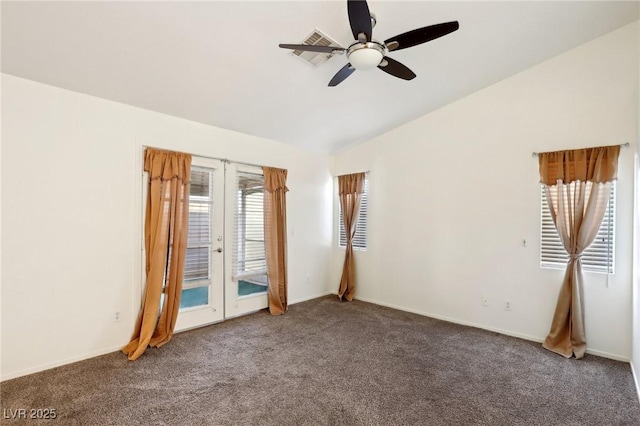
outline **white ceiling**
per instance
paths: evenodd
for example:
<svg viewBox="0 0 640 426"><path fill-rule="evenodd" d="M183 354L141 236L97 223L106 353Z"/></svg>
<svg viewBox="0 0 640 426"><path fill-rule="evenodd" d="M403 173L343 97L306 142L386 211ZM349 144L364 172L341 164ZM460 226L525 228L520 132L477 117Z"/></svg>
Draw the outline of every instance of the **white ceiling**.
<svg viewBox="0 0 640 426"><path fill-rule="evenodd" d="M419 27L458 19L461 30L431 42L388 55L410 67L419 77L411 81L397 79L379 70L357 71L336 88L326 87L330 79L347 61L341 54L314 68L280 47L278 43L299 43L316 28L346 47L352 42L345 1L266 2L246 1L200 2L2 2L2 72L187 119L333 154L373 137L633 21L639 18L639 2L563 2L432 2L368 1L370 10L378 18L373 37L380 40Z"/></svg>

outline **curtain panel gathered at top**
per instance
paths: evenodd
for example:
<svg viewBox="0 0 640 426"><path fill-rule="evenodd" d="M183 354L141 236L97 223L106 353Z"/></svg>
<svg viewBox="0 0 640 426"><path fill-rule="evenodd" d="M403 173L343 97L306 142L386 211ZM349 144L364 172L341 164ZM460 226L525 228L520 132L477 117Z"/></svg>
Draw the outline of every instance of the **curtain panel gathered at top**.
<svg viewBox="0 0 640 426"><path fill-rule="evenodd" d="M338 176L338 191L343 218L343 222L345 230L346 239L345 256L342 274L338 292L338 297L352 302L355 290L355 266L353 252L353 241L356 231L356 227L362 196L364 190L365 172Z"/></svg>
<svg viewBox="0 0 640 426"><path fill-rule="evenodd" d="M287 309L287 239L286 216L286 194L288 190L286 186L287 170L268 167L263 167L265 196L264 201L264 213L265 245L268 281L268 298L269 310L272 315L282 315Z"/></svg>
<svg viewBox="0 0 640 426"><path fill-rule="evenodd" d="M167 343L172 337L179 309L186 250L189 198L189 186L192 155L155 149L146 148L144 158L144 169L148 174L148 186L145 217L146 285L141 307L131 341L123 349L130 360L135 360L143 354L148 346L159 347ZM162 293L165 297L161 306Z"/></svg>
<svg viewBox="0 0 640 426"><path fill-rule="evenodd" d="M581 262L582 253L595 239L607 208L612 183L617 177L617 168L620 146L611 146L543 153L539 153L540 182L544 185L545 193L551 215L561 240L569 258L563 282L561 286L550 331L543 344L544 348L566 357L583 358L586 348L586 337L584 325L583 294L583 280Z"/></svg>

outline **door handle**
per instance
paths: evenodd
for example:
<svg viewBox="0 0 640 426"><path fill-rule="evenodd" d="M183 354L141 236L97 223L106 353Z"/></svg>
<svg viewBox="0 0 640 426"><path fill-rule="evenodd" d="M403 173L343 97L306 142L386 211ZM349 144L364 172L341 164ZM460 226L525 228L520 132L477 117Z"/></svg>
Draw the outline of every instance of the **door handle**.
<svg viewBox="0 0 640 426"><path fill-rule="evenodd" d="M223 249L220 247L215 250L215 251L219 253L222 253Z"/></svg>

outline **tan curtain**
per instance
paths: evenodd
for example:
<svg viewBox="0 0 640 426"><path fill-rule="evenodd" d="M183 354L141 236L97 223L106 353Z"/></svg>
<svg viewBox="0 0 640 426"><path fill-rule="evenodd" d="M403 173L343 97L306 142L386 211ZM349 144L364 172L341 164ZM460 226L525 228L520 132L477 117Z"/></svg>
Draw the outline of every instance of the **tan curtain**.
<svg viewBox="0 0 640 426"><path fill-rule="evenodd" d="M148 346L160 347L171 339L179 310L186 248L189 194L189 185L191 165L191 155L148 148L145 151L144 169L149 175L145 225L146 275L146 286L141 307L131 341L123 350L132 361L142 355ZM164 298L160 312L162 293Z"/></svg>
<svg viewBox="0 0 640 426"><path fill-rule="evenodd" d="M352 301L355 290L355 268L352 243L356 232L356 227L362 195L364 189L365 173L357 173L346 175L338 176L339 195L346 237L345 257L341 279L338 293L338 297L342 300L343 296L347 301Z"/></svg>
<svg viewBox="0 0 640 426"><path fill-rule="evenodd" d="M539 165L541 181L544 185L549 208L558 233L569 256L567 267L559 295L550 331L544 342L543 347L566 357L574 356L578 359L583 358L586 348L586 337L584 325L583 294L583 281L581 265L581 254L595 239L607 207L612 182L617 176L617 165L620 146L603 147L544 153L539 154Z"/></svg>
<svg viewBox="0 0 640 426"><path fill-rule="evenodd" d="M264 203L265 248L267 265L269 310L272 315L282 315L287 309L287 241L286 218L286 194L288 190L286 186L287 170L267 167L263 167L265 192Z"/></svg>

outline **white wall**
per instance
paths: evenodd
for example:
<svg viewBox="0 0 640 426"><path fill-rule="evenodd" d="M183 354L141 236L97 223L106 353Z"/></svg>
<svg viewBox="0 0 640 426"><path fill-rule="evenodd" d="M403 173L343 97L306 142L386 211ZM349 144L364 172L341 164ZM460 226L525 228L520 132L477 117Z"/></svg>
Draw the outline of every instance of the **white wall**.
<svg viewBox="0 0 640 426"><path fill-rule="evenodd" d="M140 286L141 214L141 161L143 146L154 146L202 155L289 169L288 187L289 263L289 300L293 302L324 294L329 290L326 269L331 253L332 233L332 186L329 157L307 152L288 145L192 122L64 90L3 74L2 79L2 229L2 380L119 349L128 342L137 315ZM123 314L120 322L111 321L116 310Z"/></svg>
<svg viewBox="0 0 640 426"><path fill-rule="evenodd" d="M342 153L335 158L334 175L370 169L369 220L369 250L356 253L358 284L356 298L540 341L547 335L564 271L539 268L540 192L537 163L531 152L547 151L631 142L631 147L621 151L617 189L616 271L607 284L606 275L585 273L586 332L589 352L626 360L631 356L633 164L638 118L638 26L636 22L548 61ZM332 282L338 282L344 250L334 249ZM481 307L481 296L489 297L490 307ZM511 301L512 312L503 311L504 301Z"/></svg>

